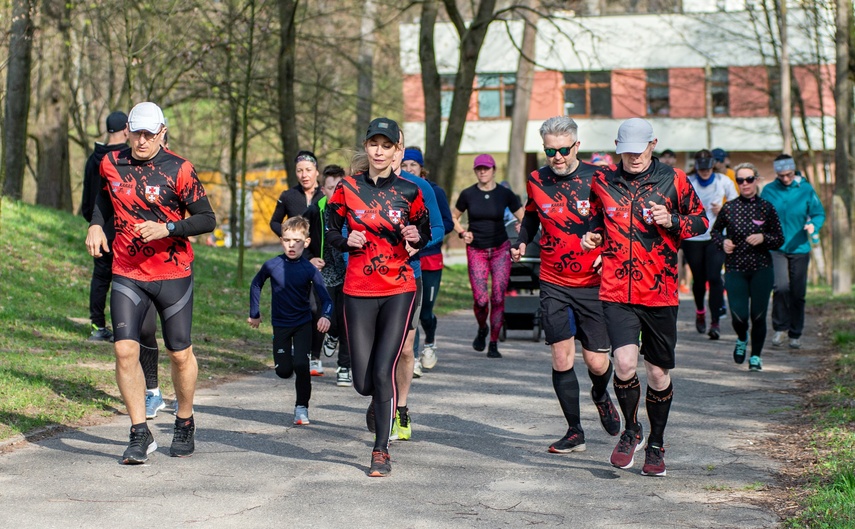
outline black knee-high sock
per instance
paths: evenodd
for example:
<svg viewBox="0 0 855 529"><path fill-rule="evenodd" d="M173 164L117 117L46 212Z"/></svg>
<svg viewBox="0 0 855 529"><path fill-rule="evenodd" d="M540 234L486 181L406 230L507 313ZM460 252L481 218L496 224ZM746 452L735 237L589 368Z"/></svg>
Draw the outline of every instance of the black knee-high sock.
<svg viewBox="0 0 855 529"><path fill-rule="evenodd" d="M673 385L669 382L669 386L663 390L659 391L653 389L648 386L646 396L646 407L651 429L648 439L648 444L654 444L661 447L664 441L663 437L669 414L673 396Z"/></svg>
<svg viewBox="0 0 855 529"><path fill-rule="evenodd" d="M140 363L144 373L146 385L146 389L149 390L158 388L158 367L159 353L158 348L152 348L144 345L140 345Z"/></svg>
<svg viewBox="0 0 855 529"><path fill-rule="evenodd" d="M570 428L574 428L581 432L580 415L580 410L579 385L577 377L573 368L563 372L560 372L553 369L552 374L553 386L566 420Z"/></svg>
<svg viewBox="0 0 855 529"><path fill-rule="evenodd" d="M598 402L602 401L607 392L608 384L613 372L613 365L609 362L609 366L605 373L601 375L597 375L589 370L587 371L592 382L592 397L594 401Z"/></svg>
<svg viewBox="0 0 855 529"><path fill-rule="evenodd" d="M627 381L620 380L616 374L613 376L613 385L616 397L618 401L625 420L626 430L639 431L641 427L637 420L637 414L640 401L640 383L636 374L631 379Z"/></svg>

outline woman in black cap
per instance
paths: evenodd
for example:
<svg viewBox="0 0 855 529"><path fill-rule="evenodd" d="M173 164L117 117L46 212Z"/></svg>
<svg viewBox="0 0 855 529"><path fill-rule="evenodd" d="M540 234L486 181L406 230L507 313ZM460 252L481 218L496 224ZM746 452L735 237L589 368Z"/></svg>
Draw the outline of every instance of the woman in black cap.
<svg viewBox="0 0 855 529"><path fill-rule="evenodd" d="M354 388L362 395L371 395L376 434L369 474L373 477L385 477L391 472L388 444L395 412L397 391L395 372L414 307L416 284L412 268L408 264L409 253L425 246L431 240L430 219L421 192L416 184L396 176L392 169L393 160L402 152L397 122L386 118L377 118L370 123L363 145L368 156L368 170L341 179L328 203L329 217L327 239L332 246L349 255L343 290L346 338L351 356L351 371ZM346 238L341 234L345 222L349 230Z"/></svg>

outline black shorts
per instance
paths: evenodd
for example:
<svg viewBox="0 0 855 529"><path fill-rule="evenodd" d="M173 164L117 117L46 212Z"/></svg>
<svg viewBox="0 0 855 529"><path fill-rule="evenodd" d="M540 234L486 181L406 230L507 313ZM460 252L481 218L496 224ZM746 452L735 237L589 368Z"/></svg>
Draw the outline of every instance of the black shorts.
<svg viewBox="0 0 855 529"><path fill-rule="evenodd" d="M610 342L599 294L599 287L572 288L541 282L540 291L541 320L547 344L551 344L577 337L580 341L583 348L589 351L608 353L610 349Z"/></svg>
<svg viewBox="0 0 855 529"><path fill-rule="evenodd" d="M146 282L115 275L113 279L111 302L111 316L115 341L126 340L140 341L140 331L149 307L153 304L160 317L165 347L171 351L180 351L190 347L192 319L194 281L192 276L178 279Z"/></svg>
<svg viewBox="0 0 855 529"><path fill-rule="evenodd" d="M608 325L608 332L614 349L627 345L638 343L641 334L641 353L647 362L664 369L673 369L675 365L675 351L677 335L676 327L678 306L655 307L611 302L603 302L603 309Z"/></svg>
<svg viewBox="0 0 855 529"><path fill-rule="evenodd" d="M422 278L416 278L416 289L412 317L407 328L408 331L412 331L416 330L419 321L418 318L421 311L423 291L423 285Z"/></svg>

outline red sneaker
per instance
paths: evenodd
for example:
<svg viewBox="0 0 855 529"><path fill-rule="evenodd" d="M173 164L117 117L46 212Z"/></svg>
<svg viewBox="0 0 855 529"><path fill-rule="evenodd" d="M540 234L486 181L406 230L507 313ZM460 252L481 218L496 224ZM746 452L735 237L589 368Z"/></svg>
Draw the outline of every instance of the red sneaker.
<svg viewBox="0 0 855 529"><path fill-rule="evenodd" d="M634 456L637 451L641 449L641 444L643 440L643 434L641 428L638 431L626 430L621 434L619 441L610 458L610 462L613 466L624 469L632 467L634 463Z"/></svg>
<svg viewBox="0 0 855 529"><path fill-rule="evenodd" d="M641 474L644 476L666 476L666 468L664 458L664 447L653 445L648 445L646 449L645 458L645 462Z"/></svg>

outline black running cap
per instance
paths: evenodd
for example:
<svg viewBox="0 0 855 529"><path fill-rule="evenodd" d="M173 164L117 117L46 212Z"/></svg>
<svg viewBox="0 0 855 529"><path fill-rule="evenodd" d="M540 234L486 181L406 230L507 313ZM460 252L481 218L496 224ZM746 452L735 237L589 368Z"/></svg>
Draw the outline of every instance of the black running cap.
<svg viewBox="0 0 855 529"><path fill-rule="evenodd" d="M385 118L377 118L371 121L368 127L365 139L365 141L377 135L381 135L389 139L393 143L398 144L400 137L400 130L398 124L393 120L383 117Z"/></svg>
<svg viewBox="0 0 855 529"><path fill-rule="evenodd" d="M125 129L127 125L128 121L128 116L123 112L119 111L115 111L108 115L106 119L106 127L108 133L114 133L119 132Z"/></svg>

